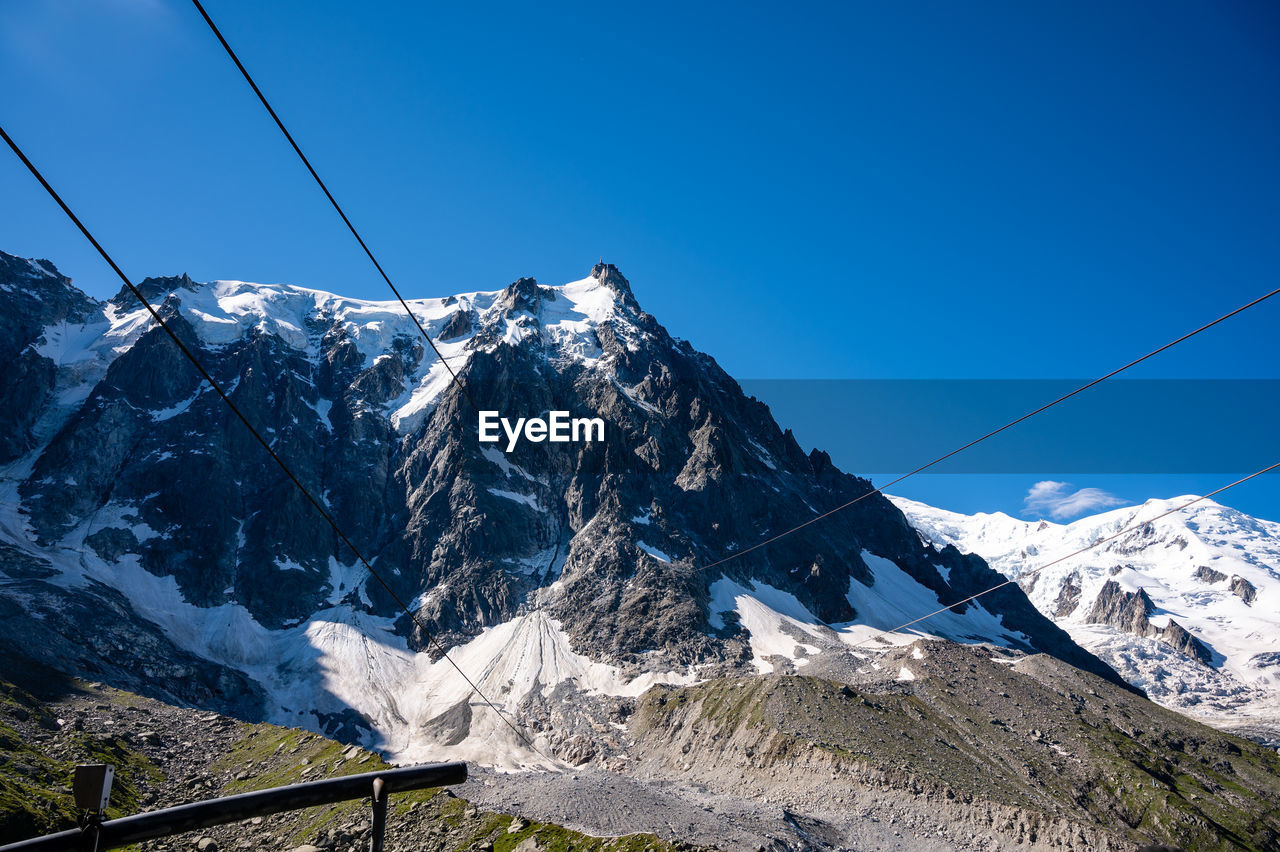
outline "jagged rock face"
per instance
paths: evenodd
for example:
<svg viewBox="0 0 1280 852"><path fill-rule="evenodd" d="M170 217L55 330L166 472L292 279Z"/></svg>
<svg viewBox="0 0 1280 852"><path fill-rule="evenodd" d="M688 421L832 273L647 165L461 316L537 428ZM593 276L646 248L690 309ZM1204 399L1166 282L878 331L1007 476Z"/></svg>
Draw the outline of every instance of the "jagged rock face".
<svg viewBox="0 0 1280 852"><path fill-rule="evenodd" d="M153 277L139 287L388 584L417 614L412 623L219 399L125 291L107 303L94 303L53 272L2 254L0 297L38 300L47 311L4 331L13 353L33 352L55 322L79 323L77 349L30 363L4 391L40 404L0 412L0 433L23 462L15 481L25 534L46 550L78 549L126 584L160 590L198 608L241 607L263 628L283 631L333 606L388 619L413 648L429 648L422 624L447 646L536 607L558 619L580 653L628 665L656 651L672 665L742 658L742 627L712 628L709 589L721 578L782 589L822 623L864 619L851 602L851 585L877 582L864 553L887 560L947 605L1002 582L981 558L927 544L868 481L843 473L819 450L808 454L709 357L672 338L637 302L629 283L613 265L599 264L585 280L554 289L523 278L500 291L413 302L415 312L479 407L515 419L561 411L605 421L603 442L481 444L475 411L396 304L351 301L296 288ZM1020 644L1116 679L1115 675L1037 612L1015 585L982 598ZM722 557L862 496L855 506L773 544L718 566ZM78 392L58 397L52 390L60 381ZM967 602L951 610L959 616L979 611Z"/></svg>
<svg viewBox="0 0 1280 852"><path fill-rule="evenodd" d="M1246 579L1238 576L1233 576L1231 582L1231 591L1247 605L1252 605L1257 596L1257 590L1255 586Z"/></svg>
<svg viewBox="0 0 1280 852"><path fill-rule="evenodd" d="M1159 639L1184 655L1207 665L1213 661L1212 651L1175 621L1170 619L1168 625L1162 628L1150 623L1149 618L1157 609L1144 589L1140 588L1133 592L1124 592L1116 581L1109 579L1095 599L1087 620L1094 624L1108 624L1132 635Z"/></svg>
<svg viewBox="0 0 1280 852"><path fill-rule="evenodd" d="M1201 642L1175 621L1171 619L1168 625L1159 632L1159 638L1183 655L1197 660L1207 666L1212 664L1213 660L1212 652Z"/></svg>
<svg viewBox="0 0 1280 852"><path fill-rule="evenodd" d="M1147 618L1155 612L1155 607L1145 591L1140 588L1134 592L1124 592L1116 581L1110 580L1105 583L1095 600L1087 620L1091 623L1109 624L1127 632L1141 636L1152 636L1156 630Z"/></svg>
<svg viewBox="0 0 1280 852"><path fill-rule="evenodd" d="M617 312L594 328L597 357L608 369L564 358L537 321L561 297L525 278L505 290L495 311L475 321L478 340L499 340L511 319L535 319L519 344L476 353L466 365L464 379L481 409L505 412L543 412L554 409L603 417L609 439L603 443L562 445L523 443L497 463L460 424L474 415L456 395L447 394L397 469L396 479L421 498L410 501L409 552L431 556L404 593L429 599L420 615L436 630L467 632L510 613L534 590L554 582L554 592L537 596L581 645L619 661L654 648L670 650L680 662L704 659L715 648L708 626L708 589L721 575L756 580L791 592L822 621L840 623L858 617L846 598L850 580L870 582L873 577L859 554L864 548L891 559L949 603L999 582L982 560L924 546L889 502L874 494L828 522L721 567L704 568L729 552L870 492L871 484L836 470L825 453L804 454L789 431L780 430L764 405L746 396L712 359L675 340L636 304L628 283L612 266L596 266L592 275L616 297ZM1071 655L1070 646L1013 591L992 601L1008 626L1034 637L1040 647ZM653 558L639 543L671 557ZM493 492L528 496L523 502ZM938 565L951 575L943 582Z"/></svg>
<svg viewBox="0 0 1280 852"><path fill-rule="evenodd" d="M132 553L151 574L175 577L186 599L202 607L234 600L246 606L263 624L277 626L315 611L328 589L329 560L337 554L333 533L201 378L162 331L151 328L117 357L86 399L38 456L31 473L18 489L39 542L56 542L88 523L84 543L110 561ZM395 509L394 495L380 493L387 479L391 432L385 423L358 404L343 405L341 387L377 400L379 376L396 371L394 357L342 378L344 341L341 333L322 336L322 360L315 364L273 336L253 332L215 351L203 346L178 309L182 295L173 295L161 307L181 339L202 354L205 365L315 494L330 493L330 509L347 519L354 541L376 553L386 516ZM328 423L321 423L316 407L326 390L339 397ZM405 344L397 354L411 361L421 350Z"/></svg>

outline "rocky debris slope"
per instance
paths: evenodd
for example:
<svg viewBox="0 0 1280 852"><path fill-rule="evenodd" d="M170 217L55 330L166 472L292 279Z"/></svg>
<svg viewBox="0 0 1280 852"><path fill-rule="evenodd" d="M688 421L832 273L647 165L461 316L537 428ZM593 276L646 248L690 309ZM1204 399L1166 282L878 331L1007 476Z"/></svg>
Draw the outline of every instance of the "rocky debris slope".
<svg viewBox="0 0 1280 852"><path fill-rule="evenodd" d="M1208 723L1280 747L1280 524L1256 518L1209 500L1150 523L1142 523L1192 500L1186 496L1106 512L1067 524L1022 521L1000 513L966 516L896 497L892 499L929 540L983 556L995 569L1019 582L1037 608L1158 702ZM1134 525L1136 530L1040 571L1041 567Z"/></svg>
<svg viewBox="0 0 1280 852"><path fill-rule="evenodd" d="M857 687L812 677L729 678L686 688L655 688L642 698L632 726L636 742L633 777L664 779L752 796L809 818L838 840L865 813L888 799L910 800L927 836L940 831L957 844L987 842L1052 849L1129 849L1142 842L1170 842L1186 849L1273 849L1280 841L1280 759L1272 750L1214 731L1043 655L1019 658L942 642L921 642L880 659Z"/></svg>
<svg viewBox="0 0 1280 852"><path fill-rule="evenodd" d="M955 608L928 628L957 641L989 641L1048 654L1121 682L1010 586L978 602L954 603L1000 579L980 558L923 542L894 506L820 452L807 453L708 356L670 335L638 302L627 279L613 266L599 263L588 278L551 288L524 277L501 290L413 301L409 305L481 407L515 419L559 410L604 421L606 439L587 442L522 441L510 449L478 441L476 416L398 304L354 300L297 287L151 277L139 286L418 617L402 614L125 291L103 303L84 298L47 263L2 256L0 314L34 300L47 306L7 342L52 380L30 383L22 416L0 408L17 454L0 471L0 579L5 589L0 639L18 647L35 635L45 664L247 718L301 724L344 741L376 745L403 761L450 755L514 766L541 763L436 655L420 624L456 653L503 707L537 730L539 749L564 762L609 761L616 749L584 750L578 728L608 722L608 698L633 696L658 681L681 683L738 670L788 671L847 653L847 640L952 602ZM847 511L719 567L716 560L860 496ZM547 703L592 710L580 723ZM144 638L145 652L129 654L129 634Z"/></svg>
<svg viewBox="0 0 1280 852"><path fill-rule="evenodd" d="M57 686L57 691L36 697L9 682L0 681L0 733L6 747L0 759L0 844L73 827L76 821L69 783L75 763L108 762L118 768L107 818L280 785L375 770L387 766L376 754L304 731L263 724L248 724L215 714L175 707L95 683L68 681L55 684L38 668L20 674L28 682L34 670L40 679L32 688ZM697 850L695 846L626 831L615 837L594 837L556 825L515 815L503 802L483 810L447 788L396 794L389 804L387 850L552 850ZM142 844L142 850L243 850L307 852L346 852L367 849L371 823L368 803L359 801L275 815Z"/></svg>

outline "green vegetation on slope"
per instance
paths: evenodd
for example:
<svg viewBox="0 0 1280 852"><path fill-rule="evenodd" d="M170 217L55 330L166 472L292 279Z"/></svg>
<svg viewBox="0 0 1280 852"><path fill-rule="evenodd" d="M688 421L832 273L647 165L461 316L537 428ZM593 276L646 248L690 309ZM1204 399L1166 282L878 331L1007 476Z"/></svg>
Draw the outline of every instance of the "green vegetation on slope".
<svg viewBox="0 0 1280 852"><path fill-rule="evenodd" d="M164 779L159 768L132 743L122 737L100 737L72 731L57 739L56 750L48 751L40 746L54 741L52 734L60 729L58 721L35 697L7 682L0 681L0 844L75 827L78 813L72 796L71 783L75 765L85 763L108 763L115 766L116 774L107 816L113 818L137 812L139 788L144 784L156 784ZM48 739L37 742L31 732L47 732Z"/></svg>
<svg viewBox="0 0 1280 852"><path fill-rule="evenodd" d="M26 692L0 680L0 844L74 827L76 816L69 783L76 763L106 762L118 768L108 818L139 812L141 790L159 792L158 806L388 768L379 756L357 747L349 747L310 732L266 724L249 724L167 706L129 693L94 685L74 693L78 708L94 708L92 724L121 728L122 715L156 728L161 735L150 739L125 736L102 737L61 725L45 704ZM584 850L598 852L689 849L646 834L600 839L548 823L480 810L445 788L394 794L388 819L388 849L430 848L441 850L488 849L504 852L532 839L539 850ZM368 799L297 811L206 831L225 848L235 848L240 842L286 849L309 843L331 849L366 845L370 814ZM144 752L163 740L171 745L156 749L171 756L175 745L182 756L168 778ZM180 837L158 843L158 848L189 848L194 839ZM208 755L192 754L204 748Z"/></svg>

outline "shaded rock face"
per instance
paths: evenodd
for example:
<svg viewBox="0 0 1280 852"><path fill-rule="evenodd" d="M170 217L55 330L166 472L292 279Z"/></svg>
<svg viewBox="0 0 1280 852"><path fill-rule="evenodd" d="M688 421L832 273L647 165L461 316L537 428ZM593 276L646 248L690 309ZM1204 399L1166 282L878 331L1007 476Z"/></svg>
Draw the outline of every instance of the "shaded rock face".
<svg viewBox="0 0 1280 852"><path fill-rule="evenodd" d="M1144 590L1139 589L1135 592L1124 592L1116 581L1108 580L1097 596L1087 619L1089 623L1106 623L1138 636L1152 636L1155 629L1147 619L1156 611L1154 605Z"/></svg>
<svg viewBox="0 0 1280 852"><path fill-rule="evenodd" d="M1082 589L1080 582L1080 577L1078 573L1073 573L1062 582L1053 613L1055 618L1063 618L1072 614L1079 605Z"/></svg>
<svg viewBox="0 0 1280 852"><path fill-rule="evenodd" d="M1212 652L1198 639L1191 634L1175 621L1171 620L1168 626L1159 632L1159 638L1184 655L1197 660L1207 666L1212 664L1213 660Z"/></svg>
<svg viewBox="0 0 1280 852"><path fill-rule="evenodd" d="M355 327L321 301L289 326L249 325L233 336L214 337L189 308L210 291L185 277L148 279L140 286L251 421L343 528L401 601L413 601L418 620L447 646L537 605L559 619L583 654L623 663L657 650L675 664L720 659L726 638L709 627L709 586L721 577L766 583L791 594L823 622L857 619L847 596L851 583L873 583L863 550L891 560L948 605L1003 581L981 558L924 543L897 509L861 478L842 473L820 450L808 453L712 359L673 337L638 305L628 280L610 264L592 269L599 315L577 314L562 292L525 278L494 294L480 294L429 322L429 334L462 347L451 362L480 408L519 418L560 410L605 421L606 440L576 443L522 442L508 453L478 440L475 412L454 385L446 385L410 418L404 403L425 386L428 352L407 318L370 350L371 326ZM202 608L237 603L268 629L297 624L327 605L344 602L393 619L412 647L428 648L427 638L382 588L355 569L355 558L161 332L141 322L132 337L103 357L104 367L43 444L35 438L27 407L0 408L2 447L31 466L16 488L32 533L42 546L75 545L109 564L132 565L172 582L185 600ZM46 311L24 325L0 326L4 344L19 363L52 322L90 323L136 309L125 295L97 304L50 271L33 283L31 263L0 254L0 303L39 291ZM982 599L1027 645L1118 682L1120 678L1035 610L1014 585ZM3 386L15 400L46 397L67 370L34 357ZM856 499L853 506L788 538L718 566L723 557ZM570 339L550 320L566 316L579 323Z"/></svg>
<svg viewBox="0 0 1280 852"><path fill-rule="evenodd" d="M1160 628L1150 623L1149 618L1157 610L1144 590L1140 588L1134 592L1124 592L1116 581L1108 580L1097 596L1087 619L1089 623L1102 623L1111 625L1134 635L1158 639L1186 656L1209 666L1213 660L1213 653L1207 646L1171 618L1167 627Z"/></svg>
<svg viewBox="0 0 1280 852"><path fill-rule="evenodd" d="M454 340L463 337L471 331L472 326L469 314L464 311L456 311L445 324L439 337L444 341Z"/></svg>
<svg viewBox="0 0 1280 852"><path fill-rule="evenodd" d="M120 683L178 704L222 707L244 719L257 720L263 717L263 693L260 687L240 671L211 663L176 646L159 628L141 616L123 593L99 582L82 589L64 589L51 580L59 573L50 565L7 546L0 546L0 567L9 578L0 601L0 655L8 666L24 659L48 671L70 671L89 678ZM6 628L20 627L16 633Z"/></svg>
<svg viewBox="0 0 1280 852"><path fill-rule="evenodd" d="M40 350L61 327L83 324L102 317L102 307L73 286L70 278L61 275L50 261L22 259L0 252L0 362L0 443L0 464L12 461L35 447L37 442L32 430L38 418L48 405L55 385L56 369L54 361Z"/></svg>
<svg viewBox="0 0 1280 852"><path fill-rule="evenodd" d="M58 541L111 505L120 516L85 541L106 558L133 552L149 572L176 578L186 599L202 607L234 600L245 605L264 626L279 626L315 611L328 588L329 558L338 557L329 528L160 330L153 328L117 358L77 412L41 452L19 492L40 542ZM389 428L362 411L337 407L331 425L321 424L315 407L341 358L342 339L334 340L317 366L270 336L253 335L212 353L204 349L180 314L170 320L181 338L204 355L206 365L248 417L271 437L273 445L314 493L331 492L331 508L347 517L355 540L373 549L393 495L370 495L368 482L387 475ZM376 397L379 374L395 367L378 364L342 383ZM181 297L170 296L164 304L171 309Z"/></svg>

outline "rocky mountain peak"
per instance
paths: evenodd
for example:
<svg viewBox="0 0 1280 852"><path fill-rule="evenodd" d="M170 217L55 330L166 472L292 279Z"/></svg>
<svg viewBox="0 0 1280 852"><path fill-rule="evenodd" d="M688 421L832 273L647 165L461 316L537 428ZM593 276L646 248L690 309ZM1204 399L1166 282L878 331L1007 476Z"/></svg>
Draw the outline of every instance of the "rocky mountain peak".
<svg viewBox="0 0 1280 852"><path fill-rule="evenodd" d="M637 309L638 307L628 279L622 274L614 264L601 261L593 266L590 276L614 291L623 303Z"/></svg>
<svg viewBox="0 0 1280 852"><path fill-rule="evenodd" d="M192 291L204 286L192 280L187 273L175 276L146 277L135 286L153 306L157 306L171 293L181 290ZM109 302L121 309L133 310L139 306L134 295L127 287L123 286Z"/></svg>
<svg viewBox="0 0 1280 852"><path fill-rule="evenodd" d="M817 449L815 449L810 452L808 459L813 471L815 475L821 475L827 470L832 467L832 461L830 456L827 452Z"/></svg>
<svg viewBox="0 0 1280 852"><path fill-rule="evenodd" d="M1093 624L1108 624L1136 636L1158 639L1184 655L1208 666L1213 659L1212 651L1171 618L1163 628L1153 624L1148 618L1157 613L1158 609L1144 588L1140 587L1134 592L1125 592L1115 580L1107 580L1097 596L1086 621Z"/></svg>
<svg viewBox="0 0 1280 852"><path fill-rule="evenodd" d="M1206 666L1212 665L1214 661L1214 655L1210 649L1174 620L1170 620L1168 626L1162 630L1158 638L1188 658L1194 659Z"/></svg>
<svg viewBox="0 0 1280 852"><path fill-rule="evenodd" d="M0 252L0 292L13 307L26 316L10 316L6 324L19 323L28 331L22 338L22 344L29 342L31 329L62 321L84 322L95 310L97 303L72 285L72 279L62 274L51 261L44 259L30 259ZM0 350L4 345L5 341L0 341Z"/></svg>
<svg viewBox="0 0 1280 852"><path fill-rule="evenodd" d="M62 275L52 261L45 259L23 258L0 251L0 269L7 278L19 278L34 282L46 279L62 281L70 285L71 279Z"/></svg>
<svg viewBox="0 0 1280 852"><path fill-rule="evenodd" d="M503 292L503 299L508 305L508 314L521 311L537 313L538 303L550 292L545 288L540 287L534 277L521 277L507 287Z"/></svg>
<svg viewBox="0 0 1280 852"><path fill-rule="evenodd" d="M40 409L53 393L57 380L54 358L68 348L66 331L101 318L101 305L73 286L70 278L62 275L51 261L23 258L0 251L0 413L0 463L11 461L34 447L37 442L34 432Z"/></svg>
<svg viewBox="0 0 1280 852"><path fill-rule="evenodd" d="M1244 602L1246 606L1251 606L1257 596L1257 589L1251 582L1244 578L1239 576L1233 576L1231 582L1231 591Z"/></svg>

